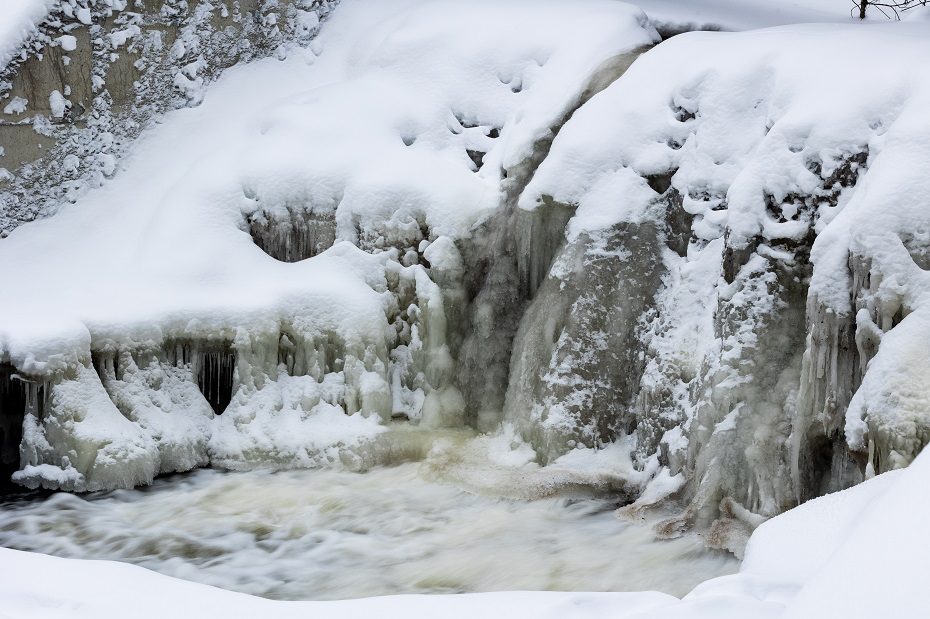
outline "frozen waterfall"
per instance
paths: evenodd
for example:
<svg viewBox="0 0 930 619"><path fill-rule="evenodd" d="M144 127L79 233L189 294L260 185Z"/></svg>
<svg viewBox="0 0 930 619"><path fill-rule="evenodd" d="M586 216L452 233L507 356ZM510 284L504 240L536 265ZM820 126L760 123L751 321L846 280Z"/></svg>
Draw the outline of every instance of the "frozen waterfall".
<svg viewBox="0 0 930 619"><path fill-rule="evenodd" d="M816 44L838 68L856 45L837 34L774 33L747 46L750 34L677 37L663 43L641 10L603 1L567 16L558 3L541 2L528 25L521 7L481 0L452 25L438 5L373 7L345 0L310 46L229 71L209 91L201 106L177 111L140 140L125 170L54 217L21 226L0 242L0 260L18 275L0 290L0 465L19 485L83 492L151 484L156 476L208 466L237 470L327 468L357 471L408 461L461 463L459 483L507 495L537 497L583 487L614 493L626 518L649 515L661 538L704 529L711 545L739 553L754 526L802 502L909 463L930 439L923 361L930 332L926 294L930 220L919 203L925 176L907 163L925 155L910 140L930 91L906 88L920 69L891 62L868 100L850 108L850 80L816 78L804 60ZM498 439L511 455L487 469L469 444ZM884 105L891 92L909 91L899 109Z"/></svg>

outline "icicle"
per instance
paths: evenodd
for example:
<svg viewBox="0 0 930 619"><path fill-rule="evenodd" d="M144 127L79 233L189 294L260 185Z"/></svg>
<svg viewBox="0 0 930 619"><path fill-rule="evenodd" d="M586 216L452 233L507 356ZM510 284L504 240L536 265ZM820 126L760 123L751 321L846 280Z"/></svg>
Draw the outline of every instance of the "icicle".
<svg viewBox="0 0 930 619"><path fill-rule="evenodd" d="M278 260L286 262L297 262L319 254L334 243L336 231L335 217L333 213L324 213L308 212L296 209L281 209L286 214L282 215L261 212L252 216L249 221L249 228L254 241L267 254Z"/></svg>

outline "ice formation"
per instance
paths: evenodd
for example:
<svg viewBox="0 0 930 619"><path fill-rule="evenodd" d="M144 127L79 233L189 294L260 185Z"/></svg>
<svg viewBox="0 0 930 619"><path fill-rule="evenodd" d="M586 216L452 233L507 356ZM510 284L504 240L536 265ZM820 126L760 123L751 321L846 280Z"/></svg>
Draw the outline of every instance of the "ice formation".
<svg viewBox="0 0 930 619"><path fill-rule="evenodd" d="M0 383L4 407L24 416L18 483L76 490L131 486L207 463L235 469L338 465L355 470L422 456L433 448L431 430L469 427L532 450L535 465L578 463L594 451L624 445L627 466L614 479L558 469L544 484L613 483L631 504L622 512L630 517L674 500L679 509L657 531L669 538L694 525L708 527L711 544L738 552L758 523L808 499L908 464L930 438L924 359L930 332L926 295L930 248L926 182L917 162L926 161L927 39L925 25L790 27L743 33L691 33L661 42L650 21L635 7L605 0L587 0L569 13L560 2L493 2L344 0L310 46L233 70L208 89L200 107L175 111L137 144L128 163L111 181L49 219L20 227L0 243L0 260L18 275L0 293ZM867 64L849 62L863 48L875 49Z"/></svg>

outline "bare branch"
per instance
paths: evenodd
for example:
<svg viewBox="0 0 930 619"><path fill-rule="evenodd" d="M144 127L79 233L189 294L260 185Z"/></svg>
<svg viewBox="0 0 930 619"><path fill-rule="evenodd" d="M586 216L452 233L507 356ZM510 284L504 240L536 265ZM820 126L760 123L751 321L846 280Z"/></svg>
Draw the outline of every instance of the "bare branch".
<svg viewBox="0 0 930 619"><path fill-rule="evenodd" d="M886 1L870 0L851 0L853 7L850 12L853 17L858 9L860 18L864 18L867 7L874 7L888 19L901 20L901 13L920 6L927 6L930 0L890 0Z"/></svg>

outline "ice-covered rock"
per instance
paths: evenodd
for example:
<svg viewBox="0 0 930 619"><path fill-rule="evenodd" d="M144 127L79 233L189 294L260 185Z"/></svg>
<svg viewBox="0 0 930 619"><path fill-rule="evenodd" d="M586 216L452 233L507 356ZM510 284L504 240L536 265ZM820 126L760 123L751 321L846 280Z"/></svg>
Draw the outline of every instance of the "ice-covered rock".
<svg viewBox="0 0 930 619"><path fill-rule="evenodd" d="M560 345L539 355L537 344L520 342L513 359L537 358L528 367L515 361L508 406L514 416L547 419L545 410L571 403L527 388L527 382L557 376L565 364L559 350L577 348L594 358L575 361L561 384L577 384L588 406L586 417L612 419L610 431L576 433L583 426L573 422L560 432L562 451L579 439L593 447L632 432L641 464L657 453L661 463L688 479L680 495L690 503L681 518L667 521L659 532L672 536L692 522L714 523L710 540L728 547L727 536L745 537L761 516L777 514L797 502L857 483L869 475L907 465L926 444L929 424L924 364L915 362L928 335L925 326L927 188L915 162L925 160L928 137L919 112L930 94L930 77L920 63L894 64L893 57L925 58L930 52L922 26L902 24L870 28L800 26L737 34L695 33L675 37L643 55L627 73L584 107L568 123L519 202L522 209L549 209L554 202L578 210L568 226L568 239L628 228L625 244L642 242L644 224L656 230L632 256L639 270L622 261L611 269L614 286L587 287L591 306L613 308L611 336L635 331L630 344L643 369L616 376L618 347L595 345L597 327L577 330L561 325L545 338ZM549 276L563 301L572 281L583 282L595 272L581 268L565 285L562 263L575 261L569 242ZM531 423L526 434L538 449L551 450L554 442ZM882 50L866 64L848 62L856 47ZM530 311L522 328L542 338L543 323ZM600 380L582 379L588 366L600 369ZM656 299L642 307L643 290ZM616 309L623 290L632 297ZM573 309L571 321L585 315Z"/></svg>

